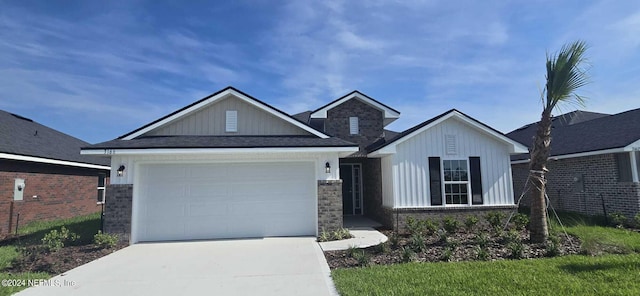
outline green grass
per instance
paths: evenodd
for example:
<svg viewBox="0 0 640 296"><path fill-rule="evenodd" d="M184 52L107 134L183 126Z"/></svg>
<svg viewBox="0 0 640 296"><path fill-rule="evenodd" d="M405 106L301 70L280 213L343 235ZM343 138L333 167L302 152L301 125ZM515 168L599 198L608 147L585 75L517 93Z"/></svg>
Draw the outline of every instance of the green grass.
<svg viewBox="0 0 640 296"><path fill-rule="evenodd" d="M339 269L332 272L333 278L340 295L640 295L640 281L637 280L640 275L640 254L631 255L608 255L600 257L570 256L545 259L512 261L508 260L489 262L419 263L400 264L385 266L375 266L367 268Z"/></svg>
<svg viewBox="0 0 640 296"><path fill-rule="evenodd" d="M20 238L14 240L7 244L0 246L0 280L5 279L22 279L26 280L33 279L49 279L52 275L45 273L28 273L10 274L5 271L11 265L12 261L20 256L19 247L26 246L40 243L45 234L52 230L61 228L63 226L80 236L76 244L88 244L92 242L94 234L100 229L100 213L93 214L66 219L50 221L40 221L27 224L19 227L18 233L20 234ZM0 287L0 296L11 295L27 287Z"/></svg>

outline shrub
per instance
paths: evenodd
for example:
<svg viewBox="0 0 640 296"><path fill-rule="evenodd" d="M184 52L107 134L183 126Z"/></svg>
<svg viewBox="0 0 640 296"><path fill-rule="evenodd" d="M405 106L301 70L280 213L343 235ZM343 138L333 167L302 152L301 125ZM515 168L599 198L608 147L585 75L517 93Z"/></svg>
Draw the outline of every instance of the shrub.
<svg viewBox="0 0 640 296"><path fill-rule="evenodd" d="M354 253L353 258L357 261L359 266L365 267L369 265L370 263L370 258L368 254L363 250L359 252L355 252L355 255Z"/></svg>
<svg viewBox="0 0 640 296"><path fill-rule="evenodd" d="M479 260L485 261L489 259L489 254L486 248L480 247L481 246L477 246L475 247L476 253L476 258Z"/></svg>
<svg viewBox="0 0 640 296"><path fill-rule="evenodd" d="M103 233L99 230L97 234L94 235L94 244L95 244L101 248L111 248L115 247L118 241L118 235L116 234L111 234Z"/></svg>
<svg viewBox="0 0 640 296"><path fill-rule="evenodd" d="M515 226L517 230L522 230L528 227L529 221L529 217L526 215L521 213L518 213L513 217L513 221Z"/></svg>
<svg viewBox="0 0 640 296"><path fill-rule="evenodd" d="M521 241L519 232L515 230L511 230L509 231L504 233L502 237L504 243L507 244L514 242L519 242Z"/></svg>
<svg viewBox="0 0 640 296"><path fill-rule="evenodd" d="M397 233L393 232L389 240L390 243L393 248L397 248L399 245L399 238Z"/></svg>
<svg viewBox="0 0 640 296"><path fill-rule="evenodd" d="M435 233L437 231L438 227L437 223L436 223L432 220L427 218L427 219L421 221L422 225L423 223L423 228L426 235L431 235Z"/></svg>
<svg viewBox="0 0 640 296"><path fill-rule="evenodd" d="M59 231L55 229L46 234L41 241L45 248L51 252L57 251L75 241L79 238L77 234L69 231L66 227L62 226Z"/></svg>
<svg viewBox="0 0 640 296"><path fill-rule="evenodd" d="M410 216L406 218L405 223L408 232L410 236L412 236L417 234L421 234L423 231L423 223Z"/></svg>
<svg viewBox="0 0 640 296"><path fill-rule="evenodd" d="M424 237L423 236L419 234L415 234L410 237L410 242L409 244L412 250L416 252L421 252L425 250L426 250L426 246Z"/></svg>
<svg viewBox="0 0 640 296"><path fill-rule="evenodd" d="M453 255L453 251L451 249L447 248L446 247L443 251L442 258L443 261L450 261Z"/></svg>
<svg viewBox="0 0 640 296"><path fill-rule="evenodd" d="M477 224L479 221L479 220L476 216L470 215L472 216L467 216L464 222L466 230L469 232L472 232L474 228Z"/></svg>
<svg viewBox="0 0 640 296"><path fill-rule="evenodd" d="M456 240L452 239L449 239L447 242L445 247L451 249L453 251L455 251L460 244L460 242Z"/></svg>
<svg viewBox="0 0 640 296"><path fill-rule="evenodd" d="M490 225L497 231L502 228L503 225L502 222L506 217L504 213L496 211L491 211L485 215L485 218L489 224Z"/></svg>
<svg viewBox="0 0 640 296"><path fill-rule="evenodd" d="M616 227L617 228L623 228L625 223L626 223L627 218L623 214L618 212L615 212L610 215L612 225Z"/></svg>
<svg viewBox="0 0 640 296"><path fill-rule="evenodd" d="M518 241L516 242L512 242L507 245L507 248L510 252L513 259L520 259L524 257L524 245L522 242Z"/></svg>
<svg viewBox="0 0 640 296"><path fill-rule="evenodd" d="M389 253L391 249L389 245L389 244L388 240L387 242L381 243L375 246L375 249L377 253Z"/></svg>
<svg viewBox="0 0 640 296"><path fill-rule="evenodd" d="M477 246L483 249L487 247L489 242L489 237L486 233L480 232L482 233L477 234L475 240L475 244L476 242Z"/></svg>
<svg viewBox="0 0 640 296"><path fill-rule="evenodd" d="M357 252L358 250L358 248L354 245L352 245L348 247L347 252L347 256L353 258Z"/></svg>
<svg viewBox="0 0 640 296"><path fill-rule="evenodd" d="M446 216L442 221L443 227L446 231L452 234L456 232L459 228L460 226L460 222L451 216Z"/></svg>
<svg viewBox="0 0 640 296"><path fill-rule="evenodd" d="M437 232L439 239L439 241L445 244L448 242L449 238L448 233L442 229L441 229Z"/></svg>
<svg viewBox="0 0 640 296"><path fill-rule="evenodd" d="M338 228L340 229L336 229L332 234L332 239L336 240L340 240L344 239L351 238L351 235L348 229L344 228Z"/></svg>
<svg viewBox="0 0 640 296"><path fill-rule="evenodd" d="M331 239L331 234L328 232L323 228L318 238L318 242L323 242L330 241Z"/></svg>
<svg viewBox="0 0 640 296"><path fill-rule="evenodd" d="M417 259L416 253L412 251L411 248L403 247L402 250L402 262L406 263L414 261Z"/></svg>

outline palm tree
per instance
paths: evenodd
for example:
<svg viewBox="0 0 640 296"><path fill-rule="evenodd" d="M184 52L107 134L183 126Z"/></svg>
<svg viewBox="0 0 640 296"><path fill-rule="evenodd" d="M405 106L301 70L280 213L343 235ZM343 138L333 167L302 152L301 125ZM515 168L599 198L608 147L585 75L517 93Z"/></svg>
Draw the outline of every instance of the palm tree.
<svg viewBox="0 0 640 296"><path fill-rule="evenodd" d="M542 94L543 109L531 150L529 181L532 185L530 193L531 201L530 234L530 240L534 243L541 243L547 241L548 233L545 191L545 175L548 171L547 163L550 152L552 117L552 113L559 103L572 103L584 106L584 98L574 93L577 89L587 84L589 79L585 69L581 66L585 59L584 54L587 48L585 42L579 40L563 46L561 50L554 56L547 54L546 69L546 86Z"/></svg>

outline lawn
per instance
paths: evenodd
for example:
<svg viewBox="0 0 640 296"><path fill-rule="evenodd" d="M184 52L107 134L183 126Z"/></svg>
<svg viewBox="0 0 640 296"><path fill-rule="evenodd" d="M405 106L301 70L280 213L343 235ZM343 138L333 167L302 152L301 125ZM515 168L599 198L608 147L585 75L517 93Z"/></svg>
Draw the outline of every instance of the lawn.
<svg viewBox="0 0 640 296"><path fill-rule="evenodd" d="M6 271L11 265L14 260L21 256L20 248L31 245L40 243L45 234L54 229L58 229L62 226L79 235L79 239L78 244L84 244L91 243L93 239L93 235L100 229L100 213L83 216L68 219L31 223L19 228L20 238L9 241L0 242L0 280L22 279L26 280L33 279L49 279L53 274L38 272L28 272L11 274ZM10 295L23 289L26 287L8 287L0 286L0 296Z"/></svg>
<svg viewBox="0 0 640 296"><path fill-rule="evenodd" d="M581 248L586 255L574 255L562 257L540 259L455 262L415 263L373 266L364 268L337 269L332 271L332 276L340 295L640 295L640 237L640 233L631 230L603 227L600 220L574 215L560 215L567 232L580 238L582 242ZM549 224L553 231L562 234L562 229L556 220Z"/></svg>

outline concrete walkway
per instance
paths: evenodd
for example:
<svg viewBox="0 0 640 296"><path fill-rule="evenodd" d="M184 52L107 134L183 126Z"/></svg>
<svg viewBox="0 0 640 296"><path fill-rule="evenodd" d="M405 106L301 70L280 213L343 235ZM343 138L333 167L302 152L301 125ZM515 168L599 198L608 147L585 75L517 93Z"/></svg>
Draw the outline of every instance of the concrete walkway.
<svg viewBox="0 0 640 296"><path fill-rule="evenodd" d="M316 237L295 237L293 238L279 238L153 243L133 245L64 273L51 279L51 286L40 286L27 289L17 294L21 296L40 295L237 295L337 295L330 277L330 271L321 249L315 241Z"/></svg>
<svg viewBox="0 0 640 296"><path fill-rule="evenodd" d="M385 235L376 230L374 227L378 227L382 225L363 216L348 216L344 218L344 225L354 237L350 239L335 241L323 242L319 243L323 251L347 250L352 247L360 248L364 248L380 244L387 241L388 239Z"/></svg>

